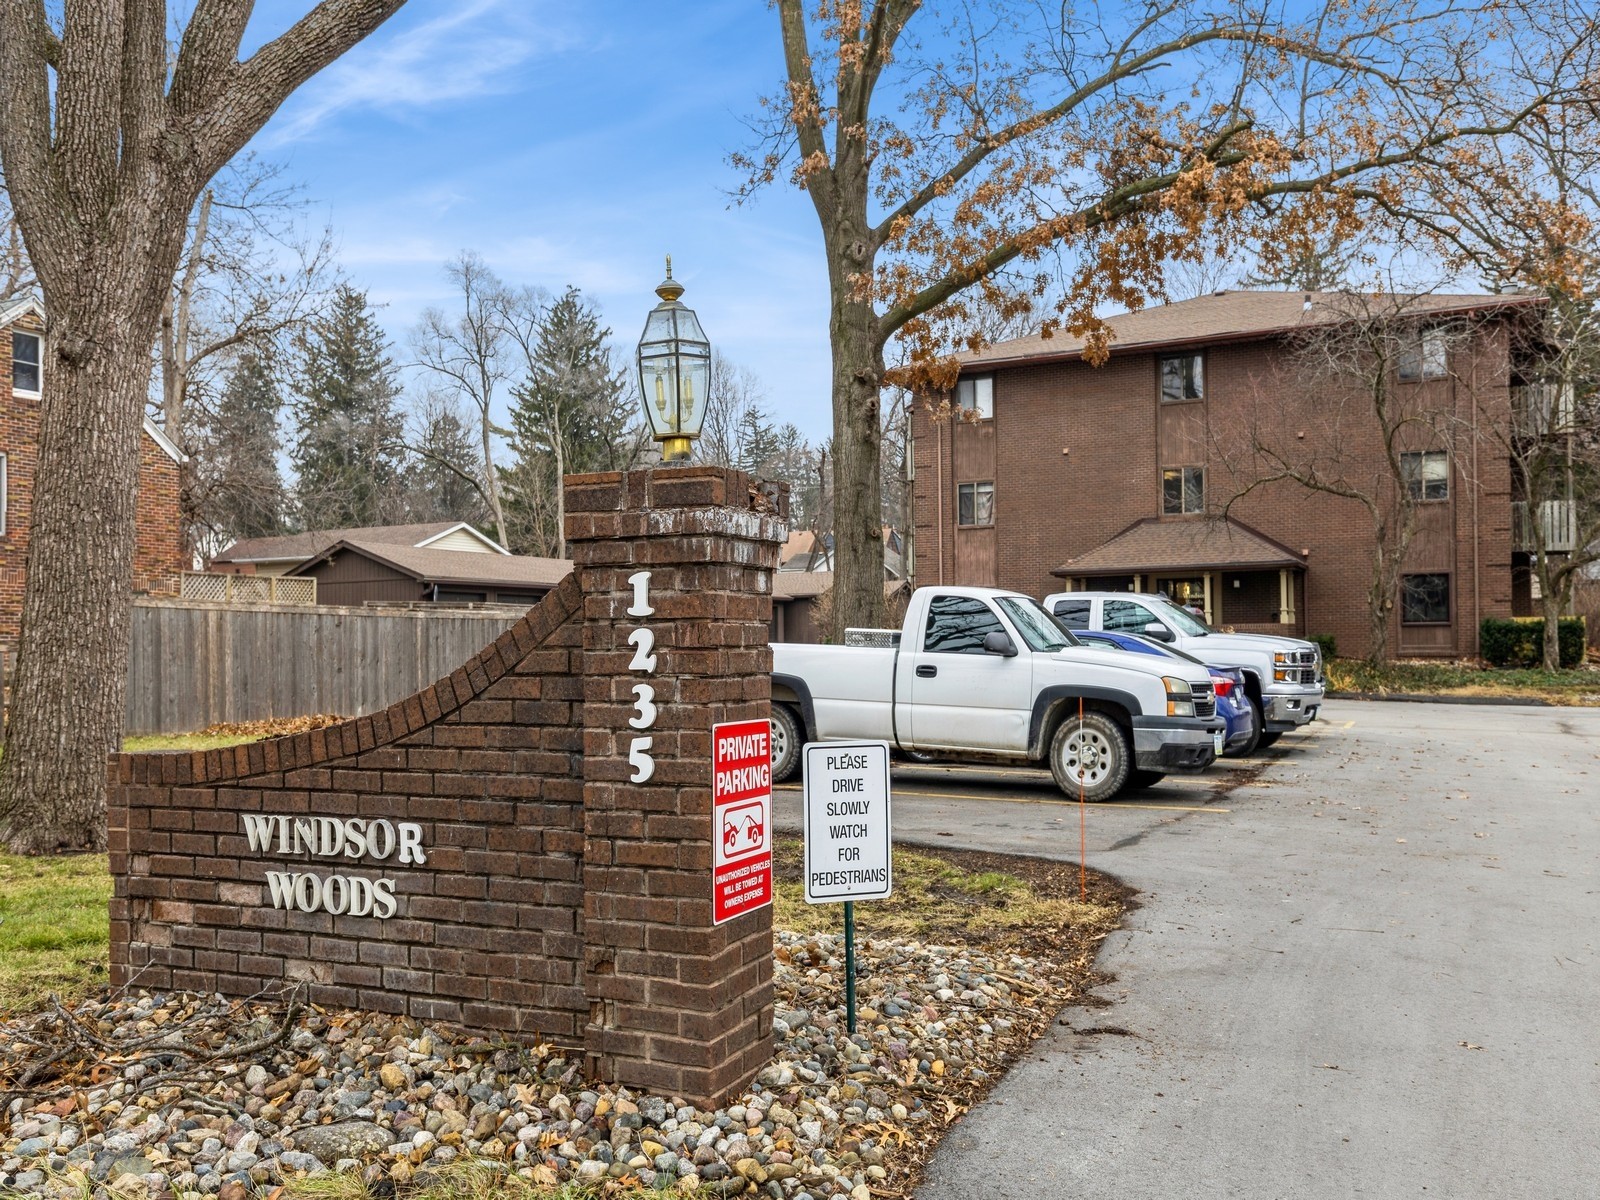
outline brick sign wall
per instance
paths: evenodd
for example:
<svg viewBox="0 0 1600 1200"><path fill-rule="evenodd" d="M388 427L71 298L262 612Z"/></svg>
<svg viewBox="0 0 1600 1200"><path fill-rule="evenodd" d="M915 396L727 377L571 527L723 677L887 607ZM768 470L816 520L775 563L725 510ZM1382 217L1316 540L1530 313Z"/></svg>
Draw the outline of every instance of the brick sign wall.
<svg viewBox="0 0 1600 1200"><path fill-rule="evenodd" d="M711 924L710 727L716 721L766 716L768 703L770 580L783 527L743 474L699 468L569 478L568 533L578 570L523 619L451 676L382 712L327 729L215 752L113 757L109 823L116 896L112 903L112 982L243 995L304 981L316 1001L549 1039L584 1051L597 1075L710 1102L743 1086L771 1052L771 910L753 911L719 927ZM640 572L649 571L649 616L635 616ZM651 720L643 725L638 685L649 688Z"/></svg>

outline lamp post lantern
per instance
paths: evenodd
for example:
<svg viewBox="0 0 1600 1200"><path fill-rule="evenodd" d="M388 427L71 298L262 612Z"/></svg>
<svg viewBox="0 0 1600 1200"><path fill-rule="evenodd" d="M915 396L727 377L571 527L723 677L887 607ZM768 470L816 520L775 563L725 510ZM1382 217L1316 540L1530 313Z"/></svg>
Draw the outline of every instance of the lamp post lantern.
<svg viewBox="0 0 1600 1200"><path fill-rule="evenodd" d="M670 255L666 262L666 278L655 290L661 302L650 312L636 352L643 407L653 438L661 444L664 462L690 458L693 440L699 437L704 419L710 380L711 349L695 313L680 302L684 287L672 278Z"/></svg>

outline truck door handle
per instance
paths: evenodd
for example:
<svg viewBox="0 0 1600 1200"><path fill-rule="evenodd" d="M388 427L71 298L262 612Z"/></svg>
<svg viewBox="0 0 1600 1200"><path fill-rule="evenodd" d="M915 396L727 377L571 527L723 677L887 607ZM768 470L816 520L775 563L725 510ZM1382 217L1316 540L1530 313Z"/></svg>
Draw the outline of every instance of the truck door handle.
<svg viewBox="0 0 1600 1200"><path fill-rule="evenodd" d="M925 665L918 665L915 669L915 673L918 677L929 678L936 677L937 673L937 667L933 665Z"/></svg>

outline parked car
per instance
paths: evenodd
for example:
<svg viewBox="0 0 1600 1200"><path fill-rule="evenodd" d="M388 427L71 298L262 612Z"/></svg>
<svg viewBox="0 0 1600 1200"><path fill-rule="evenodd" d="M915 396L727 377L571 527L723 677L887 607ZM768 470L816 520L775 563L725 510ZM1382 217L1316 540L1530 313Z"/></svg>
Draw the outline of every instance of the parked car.
<svg viewBox="0 0 1600 1200"><path fill-rule="evenodd" d="M1063 792L1095 802L1112 798L1125 786L1149 786L1173 770L1201 770L1215 760L1226 725L1216 714L1211 676L1204 666L1083 645L1030 597L993 588L927 587L913 592L901 630L851 631L847 646L773 644L772 723L773 778L780 781L798 771L805 741L858 738L884 739L901 752L924 752L941 759L1020 761L1048 765Z"/></svg>
<svg viewBox="0 0 1600 1200"><path fill-rule="evenodd" d="M1209 668L1217 700L1217 713L1224 718L1226 725L1223 753L1228 757L1245 757L1257 749L1261 730L1246 694L1242 668L1202 664ZM1074 635L1085 644L1114 646L1127 651L1177 659L1199 664L1200 660L1184 651L1140 635L1117 632L1079 631Z"/></svg>
<svg viewBox="0 0 1600 1200"><path fill-rule="evenodd" d="M1261 727L1260 746L1271 746L1282 734L1314 720L1323 702L1325 689L1320 652L1313 643L1288 636L1220 633L1163 596L1128 592L1067 592L1046 596L1044 606L1071 630L1137 633L1181 649L1210 665L1239 666L1244 672L1246 694Z"/></svg>

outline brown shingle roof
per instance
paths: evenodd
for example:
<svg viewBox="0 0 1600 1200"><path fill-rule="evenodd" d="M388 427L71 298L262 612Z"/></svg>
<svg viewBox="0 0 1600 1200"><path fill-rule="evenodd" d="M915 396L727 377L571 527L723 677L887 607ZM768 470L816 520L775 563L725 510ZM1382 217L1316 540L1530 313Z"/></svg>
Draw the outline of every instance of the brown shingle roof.
<svg viewBox="0 0 1600 1200"><path fill-rule="evenodd" d="M783 601L818 597L832 589L833 571L789 571L773 573L773 600ZM892 596L905 585L905 580L889 579L884 582L885 596Z"/></svg>
<svg viewBox="0 0 1600 1200"><path fill-rule="evenodd" d="M1305 560L1291 550L1239 522L1224 518L1162 520L1146 517L1097 547L1051 571L1057 577L1141 573L1169 570L1304 568Z"/></svg>
<svg viewBox="0 0 1600 1200"><path fill-rule="evenodd" d="M527 556L490 554L416 547L364 540L342 539L291 570L290 575L303 573L318 562L348 549L410 575L424 583L469 584L496 587L554 587L572 570L572 564L569 560Z"/></svg>
<svg viewBox="0 0 1600 1200"><path fill-rule="evenodd" d="M1374 315L1389 308L1406 315L1435 315L1542 304L1543 298L1530 295L1426 294L1403 298L1353 296L1335 292L1227 291L1107 318L1113 335L1112 353L1166 346L1242 340L1283 334L1312 325L1346 319L1360 312L1364 304L1371 304ZM1031 361L1080 358L1086 341L1063 331L1051 338L1032 335L999 343L978 352L959 356L963 369Z"/></svg>
<svg viewBox="0 0 1600 1200"><path fill-rule="evenodd" d="M244 539L237 541L212 559L212 563L238 563L268 561L301 561L318 555L340 541L359 541L364 543L414 547L418 543L456 528L463 524L457 520L424 523L313 531L290 535Z"/></svg>

